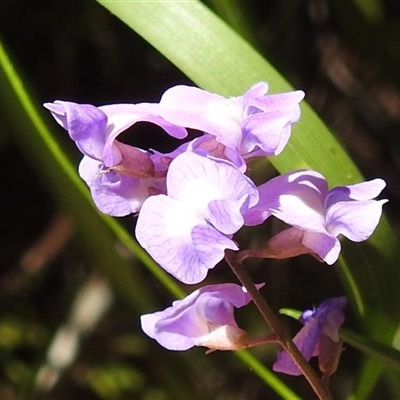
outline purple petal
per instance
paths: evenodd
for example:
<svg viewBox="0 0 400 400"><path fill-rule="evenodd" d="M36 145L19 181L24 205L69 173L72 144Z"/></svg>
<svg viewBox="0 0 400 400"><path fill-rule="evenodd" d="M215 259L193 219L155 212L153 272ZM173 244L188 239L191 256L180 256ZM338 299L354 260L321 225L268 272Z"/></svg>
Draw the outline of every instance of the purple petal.
<svg viewBox="0 0 400 400"><path fill-rule="evenodd" d="M226 161L204 157L192 152L185 152L176 157L170 164L167 176L167 186L168 196L153 196L144 203L137 222L136 232L138 241L161 266L175 277L186 283L197 283L204 279L209 269L214 267L224 256L225 249L237 250L237 247L228 235L235 233L243 224L242 212L245 212L250 204L256 204L258 193L254 184L233 165Z"/></svg>
<svg viewBox="0 0 400 400"><path fill-rule="evenodd" d="M277 112L268 114L264 112L255 114L247 118L242 125L244 133L244 138L242 147L246 148L246 153L250 153L257 147L261 148L266 156L271 156L279 154L283 149L289 140L291 131L291 125L288 121L286 114L280 115Z"/></svg>
<svg viewBox="0 0 400 400"><path fill-rule="evenodd" d="M251 301L251 297L249 293L243 287L236 284L228 283L219 284L204 286L198 290L202 293L208 293L213 296L224 300L230 303L235 307L238 308L242 307L246 305ZM264 285L264 283L256 285L258 289L262 288Z"/></svg>
<svg viewBox="0 0 400 400"><path fill-rule="evenodd" d="M60 101L57 100L53 103L45 103L44 107L48 109L59 124L68 131L71 139L75 141L77 146L82 153L94 159L102 160L103 149L107 138L106 128L107 124L107 115L96 107L91 105Z"/></svg>
<svg viewBox="0 0 400 400"><path fill-rule="evenodd" d="M79 173L82 179L86 182L90 189L93 200L99 210L107 215L116 216L125 216L139 211L144 201L149 195L149 187L153 185L153 179L141 179L121 174L112 170L105 169L101 163L88 157L84 156L79 165Z"/></svg>
<svg viewBox="0 0 400 400"><path fill-rule="evenodd" d="M167 153L161 153L155 149L151 149L152 154L151 159L155 167L155 171L167 171L172 161L179 155L187 151L190 151L190 146L191 142L187 142L180 145L175 149L171 152Z"/></svg>
<svg viewBox="0 0 400 400"><path fill-rule="evenodd" d="M184 299L173 302L171 307L161 311L141 316L141 323L143 331L150 337L154 339L165 348L172 350L187 350L195 345L194 338L199 335L203 335L207 333L207 325L197 318L195 313L192 308L200 295L199 291L195 291Z"/></svg>
<svg viewBox="0 0 400 400"><path fill-rule="evenodd" d="M262 223L272 215L272 211L269 209L261 205L257 205L254 207L249 209L244 215L244 225L247 226L254 226L262 224Z"/></svg>
<svg viewBox="0 0 400 400"><path fill-rule="evenodd" d="M99 107L108 117L109 133L107 137L107 141L104 148L103 161L106 166L114 166L120 162L121 156L119 152L117 152L113 144L119 134L138 122L150 122L159 126L172 136L180 139L187 137L187 132L184 128L173 125L159 116L159 105L150 103L140 103L138 104L116 104Z"/></svg>
<svg viewBox="0 0 400 400"><path fill-rule="evenodd" d="M216 228L222 232L235 233L241 226L242 218L241 214L248 207L255 205L258 200L258 191L252 181L248 178L237 168L228 161L204 157L192 152L187 152L178 156L170 165L167 178L168 195L181 201L201 215L208 221L213 221L217 224ZM212 215L214 210L217 215ZM234 226L237 229L233 232Z"/></svg>
<svg viewBox="0 0 400 400"><path fill-rule="evenodd" d="M192 230L192 240L195 248L204 265L209 269L213 268L216 264L224 258L225 249L238 250L237 245L227 237L209 225L197 225ZM194 284L198 282L190 282Z"/></svg>
<svg viewBox="0 0 400 400"><path fill-rule="evenodd" d="M229 239L211 227L203 225L205 221L199 217L179 201L163 195L149 197L144 203L139 215L136 227L136 237L143 248L168 272L184 283L191 284L200 282L206 277L208 269L213 268L224 256L224 249L228 248L237 251L237 246Z"/></svg>
<svg viewBox="0 0 400 400"><path fill-rule="evenodd" d="M266 112L272 112L275 110L281 110L293 115L293 122L297 122L299 116L298 103L304 98L305 94L302 90L295 91L276 94L272 94L264 96L259 96L248 101L247 103L247 107L250 108L247 113L248 116L254 114L255 109Z"/></svg>
<svg viewBox="0 0 400 400"><path fill-rule="evenodd" d="M144 118L138 120L143 121L151 122L163 128L169 135L178 139L184 139L187 135L187 131L180 126L176 126L165 120L160 115L160 108L158 103L138 103L136 104L117 104L102 106L98 108L106 113L109 119L109 124L113 126L113 131L115 130L121 132L125 130L131 126L132 116L135 118Z"/></svg>
<svg viewBox="0 0 400 400"><path fill-rule="evenodd" d="M247 90L243 96L245 104L251 101L251 99L263 96L268 92L269 87L268 83L264 82L259 82L255 84L248 90Z"/></svg>
<svg viewBox="0 0 400 400"><path fill-rule="evenodd" d="M343 296L340 297L333 298L326 300L320 304L318 308L316 313L316 317L324 320L324 324L323 333L335 342L339 341L338 331L340 327L343 323L345 319L342 309L347 305L347 298Z"/></svg>
<svg viewBox="0 0 400 400"><path fill-rule="evenodd" d="M185 350L196 345L201 343L204 337L219 326L227 325L233 327L237 326L233 316L234 307L239 308L249 303L251 299L249 295L240 286L233 284L221 284L215 285L205 286L195 291L183 299L173 302L172 306L162 311L151 314L143 315L141 319L142 328L146 334L155 339L163 346L171 350Z"/></svg>
<svg viewBox="0 0 400 400"><path fill-rule="evenodd" d="M259 187L259 192L260 198L259 203L246 214L246 225L253 225L264 220L271 214L289 224L300 229L318 232L325 232L324 198L328 190L326 182L322 175L314 171L296 171L279 176L267 182Z"/></svg>
<svg viewBox="0 0 400 400"><path fill-rule="evenodd" d="M282 151L290 136L291 125L299 120L300 114L300 109L298 104L304 96L304 92L300 91L264 96L269 87L264 81L252 86L243 96L227 98L193 87L181 86L173 87L165 92L160 102L161 113L164 118L175 124L203 131L216 136L217 140L232 150L244 157L250 157L253 151L263 150L263 155L275 155Z"/></svg>
<svg viewBox="0 0 400 400"><path fill-rule="evenodd" d="M249 101L246 107L246 113L248 117L244 119L242 124L243 134L243 146L248 153L254 149L254 145L258 142L258 146L269 156L279 154L283 149L289 140L291 132L291 125L297 122L300 117L300 108L298 104L304 97L304 92L300 91L259 97Z"/></svg>
<svg viewBox="0 0 400 400"><path fill-rule="evenodd" d="M337 236L341 234L353 241L358 242L365 240L372 234L379 222L382 212L382 206L387 200L376 201L372 199L379 195L385 186L385 182L379 178L374 180L353 185L335 188L330 191L325 201L327 228L333 235Z"/></svg>
<svg viewBox="0 0 400 400"><path fill-rule="evenodd" d="M108 215L115 216L125 216L139 211L145 199L149 196L148 189L148 185L146 185L144 180L127 176L110 171L99 175L92 182L90 187L92 196L95 203L99 210Z"/></svg>
<svg viewBox="0 0 400 400"><path fill-rule="evenodd" d="M217 140L215 136L207 134L203 134L202 136L196 138L189 143L187 150L195 152L199 154L203 154L206 156L210 156L210 158L214 158L228 160L236 166L241 172L245 173L247 168L246 162L238 151L230 148L221 143Z"/></svg>
<svg viewBox="0 0 400 400"><path fill-rule="evenodd" d="M324 233L312 232L305 231L303 236L302 243L305 246L310 249L329 265L331 265L336 262L339 256L341 248L340 241L334 236L328 233Z"/></svg>
<svg viewBox="0 0 400 400"><path fill-rule="evenodd" d="M372 200L368 201L340 202L333 205L327 210L326 218L328 231L337 236L341 234L345 236L349 239L355 242L360 242L366 240L371 236L378 224L382 213L382 207L388 200L381 200L379 201Z"/></svg>
<svg viewBox="0 0 400 400"><path fill-rule="evenodd" d="M326 201L326 208L329 208L331 205L341 201L349 201L356 200L360 201L371 200L378 196L385 187L386 183L381 179L376 179L364 182L352 185L346 186L337 187L330 190L327 196Z"/></svg>
<svg viewBox="0 0 400 400"><path fill-rule="evenodd" d="M87 156L84 156L81 160L78 168L78 172L81 178L85 181L88 186L90 186L95 178L101 173L103 168L103 164L99 161Z"/></svg>
<svg viewBox="0 0 400 400"><path fill-rule="evenodd" d="M167 90L162 97L160 103L161 115L167 120L174 124L203 131L210 134L217 136L220 141L227 146L234 149L239 148L242 135L240 125L243 113L243 103L241 98L227 99L221 96L194 87L184 86L176 86Z"/></svg>
<svg viewBox="0 0 400 400"><path fill-rule="evenodd" d="M79 176L86 182L90 189L93 200L99 210L108 215L117 216L125 216L139 211L145 199L156 190L158 194L166 191L165 184L160 179L156 180L149 178L145 179L146 171L146 163L142 163L135 172L137 176L126 175L125 173L120 173L117 168L113 169L104 168L102 163L89 157L84 156L79 165ZM141 178L140 174L144 175Z"/></svg>
<svg viewBox="0 0 400 400"><path fill-rule="evenodd" d="M294 338L293 342L303 355L306 360L309 361L313 355L317 346L323 327L323 321L314 318L302 328ZM301 372L290 356L285 350L278 353L277 360L272 367L274 371L296 376L301 375Z"/></svg>
<svg viewBox="0 0 400 400"><path fill-rule="evenodd" d="M215 228L226 235L230 235L236 233L243 225L244 221L243 217L241 213L241 209L244 203L243 199L239 199L238 201L230 200L214 200L209 203L209 216L207 219ZM247 209L246 205L244 208Z"/></svg>
<svg viewBox="0 0 400 400"><path fill-rule="evenodd" d="M347 303L347 299L344 296L333 298L323 301L315 310L308 310L303 313L300 320L304 323L304 326L295 337L293 341L308 362L312 356L318 356L319 349L318 344L322 334L326 335L335 342L339 342L338 334L338 330L344 321L344 316L342 310ZM286 351L278 352L278 357L273 367L274 371L281 372L291 375L301 375L300 371ZM325 359L330 356L325 354Z"/></svg>

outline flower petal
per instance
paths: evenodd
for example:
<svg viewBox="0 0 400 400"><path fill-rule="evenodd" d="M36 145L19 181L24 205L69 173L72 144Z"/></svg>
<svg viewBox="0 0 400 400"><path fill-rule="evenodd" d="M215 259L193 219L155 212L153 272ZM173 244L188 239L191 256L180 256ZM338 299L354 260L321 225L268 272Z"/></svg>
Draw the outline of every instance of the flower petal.
<svg viewBox="0 0 400 400"><path fill-rule="evenodd" d="M99 161L87 156L83 156L81 160L78 168L78 172L80 176L86 183L89 187L90 187L94 179L101 173L103 168L103 164Z"/></svg>
<svg viewBox="0 0 400 400"><path fill-rule="evenodd" d="M328 299L321 303L318 308L315 317L325 320L323 331L324 335L328 336L331 340L335 342L339 342L338 329L343 323L345 319L342 309L346 306L348 302L346 296L341 296L334 298Z"/></svg>
<svg viewBox="0 0 400 400"><path fill-rule="evenodd" d="M90 186L92 197L99 210L108 215L115 216L125 216L139 211L144 201L149 195L147 181L142 179L131 177L110 171L109 172L101 173L92 181Z"/></svg>
<svg viewBox="0 0 400 400"><path fill-rule="evenodd" d="M240 347L242 340L246 333L238 328L233 315L234 307L238 308L250 303L251 297L241 287L235 284L228 283L205 286L195 291L183 299L174 301L172 305L163 311L141 316L142 328L146 334L155 339L163 346L171 350L185 350L196 345L209 347L224 350Z"/></svg>
<svg viewBox="0 0 400 400"><path fill-rule="evenodd" d="M240 210L246 202L244 198L236 201L234 200L214 200L209 203L209 215L207 219L216 229L223 233L227 235L231 235L235 233L243 226L244 220ZM244 209L247 209L246 205ZM246 200L248 197L246 195Z"/></svg>
<svg viewBox="0 0 400 400"><path fill-rule="evenodd" d="M242 124L243 134L243 139L242 148L246 148L246 153L254 150L253 146L258 141L258 146L269 156L279 154L283 149L289 140L291 132L291 126L299 120L300 116L300 108L298 104L304 97L304 92L300 91L292 92L258 97L254 99L249 100L246 106L246 112L247 118L244 119ZM251 138L253 137L257 138L257 140Z"/></svg>
<svg viewBox="0 0 400 400"><path fill-rule="evenodd" d="M325 205L327 209L333 204L343 201L351 201L353 200L364 201L373 199L379 195L385 187L386 185L385 181L381 179L374 179L374 180L363 182L357 184L345 186L337 187L330 190L327 196Z"/></svg>
<svg viewBox="0 0 400 400"><path fill-rule="evenodd" d="M211 227L204 225L205 221L188 208L181 202L164 195L157 195L149 198L144 202L139 215L136 227L136 237L143 248L168 272L184 283L192 284L200 282L206 277L208 269L213 268L224 256L224 249L229 248L233 250L237 249L236 245L229 239Z"/></svg>
<svg viewBox="0 0 400 400"><path fill-rule="evenodd" d="M251 99L263 96L268 92L269 87L268 83L264 82L259 82L255 84L248 90L247 90L243 96L245 103L247 103L251 101Z"/></svg>
<svg viewBox="0 0 400 400"><path fill-rule="evenodd" d="M161 113L162 117L174 124L203 131L210 134L217 136L220 142L233 149L240 148L240 142L242 137L240 124L243 116L243 103L241 98L228 99L213 93L208 92L195 87L183 86L176 86L167 90L163 95L160 102Z"/></svg>
<svg viewBox="0 0 400 400"><path fill-rule="evenodd" d="M89 157L84 156L79 165L79 176L86 182L90 189L93 200L99 210L107 215L116 216L125 216L139 211L144 201L149 195L149 187L157 184L151 179L141 179L125 175L112 170L104 169L103 164Z"/></svg>
<svg viewBox="0 0 400 400"><path fill-rule="evenodd" d="M57 100L53 103L45 103L44 107L48 109L59 124L68 131L71 139L75 141L77 146L82 153L94 159L102 160L103 149L107 138L106 130L107 122L107 115L93 105L75 103Z"/></svg>
<svg viewBox="0 0 400 400"><path fill-rule="evenodd" d="M322 175L314 171L305 171L292 172L278 176L265 183L258 188L260 197L259 203L255 207L251 208L245 216L246 225L254 225L262 222L271 214L290 225L301 229L319 232L326 232L325 225L324 205L323 201L328 190L326 181Z"/></svg>
<svg viewBox="0 0 400 400"><path fill-rule="evenodd" d="M344 321L344 316L342 310L347 303L347 299L343 296L340 297L327 299L323 302L315 310L306 310L302 315L300 319L304 326L295 337L293 341L304 357L308 362L312 356L321 356L321 360L328 366L330 359L337 361L337 352L330 353L332 349L335 350L335 348L318 345L323 335L325 335L335 342L339 342L338 334L338 330ZM278 355L277 361L273 364L273 371L282 372L291 375L301 375L301 372L286 351L281 351ZM318 352L327 352L322 354Z"/></svg>
<svg viewBox="0 0 400 400"><path fill-rule="evenodd" d="M255 205L258 200L258 192L253 182L247 177L236 167L228 161L202 156L193 152L185 152L178 156L170 165L167 177L167 181L168 195L181 201L208 220L212 218L210 214L213 211L208 207L212 201L221 200L231 201L234 203L224 204L225 212L229 214L229 218L233 218L232 213L235 209L239 214L248 197L248 202L245 207ZM215 203L213 207L217 207Z"/></svg>
<svg viewBox="0 0 400 400"><path fill-rule="evenodd" d="M302 243L304 246L312 250L316 254L325 262L329 265L331 265L336 262L339 256L341 248L340 241L334 236L328 233L324 233L305 231L303 236Z"/></svg>
<svg viewBox="0 0 400 400"><path fill-rule="evenodd" d="M107 115L108 119L107 140L104 147L103 159L105 166L113 166L119 163L121 158L120 154L113 145L116 138L124 131L138 122L150 122L159 126L172 136L181 139L186 137L187 133L186 129L174 125L160 117L159 112L159 105L151 103L141 103L137 104L117 104L102 106L98 108Z"/></svg>
<svg viewBox="0 0 400 400"><path fill-rule="evenodd" d="M306 360L309 361L313 355L317 346L323 327L323 321L314 318L302 328L294 338L293 342L303 355ZM290 356L286 351L280 351L277 356L277 361L273 365L273 369L274 371L296 376L301 375L301 372Z"/></svg>
<svg viewBox="0 0 400 400"><path fill-rule="evenodd" d="M340 202L333 205L328 209L326 217L327 221L327 230L337 237L340 233L355 242L360 242L366 240L371 236L378 224L382 213L382 207L388 200L371 201L362 201Z"/></svg>

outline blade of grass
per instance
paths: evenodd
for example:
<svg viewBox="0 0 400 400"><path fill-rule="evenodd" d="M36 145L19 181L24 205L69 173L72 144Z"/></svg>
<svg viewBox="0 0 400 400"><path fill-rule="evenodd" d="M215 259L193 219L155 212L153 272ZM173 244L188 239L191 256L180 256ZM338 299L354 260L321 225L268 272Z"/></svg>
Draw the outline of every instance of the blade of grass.
<svg viewBox="0 0 400 400"><path fill-rule="evenodd" d="M242 351L238 352L235 352L235 355L246 364L251 369L259 376L272 388L284 399L293 400L299 400L300 398L295 394L285 385L279 380L275 374L270 371L260 362L247 351Z"/></svg>
<svg viewBox="0 0 400 400"><path fill-rule="evenodd" d="M364 337L349 330L341 328L339 333L342 340L346 343L357 349L367 355L376 358L385 363L386 366L391 368L400 372L400 351Z"/></svg>

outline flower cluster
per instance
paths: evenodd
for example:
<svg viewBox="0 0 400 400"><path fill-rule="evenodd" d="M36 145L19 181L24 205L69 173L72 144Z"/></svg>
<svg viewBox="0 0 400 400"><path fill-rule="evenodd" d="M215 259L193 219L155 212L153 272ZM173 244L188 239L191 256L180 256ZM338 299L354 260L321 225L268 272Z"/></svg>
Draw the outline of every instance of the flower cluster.
<svg viewBox="0 0 400 400"><path fill-rule="evenodd" d="M296 171L279 176L258 187L247 174L249 162L256 157L273 156L282 152L290 137L292 127L300 118L299 102L305 97L302 91L267 95L268 85L262 82L256 84L240 97L227 98L190 86L175 86L165 92L159 103L119 104L98 107L61 101L44 105L70 136L84 156L79 166L79 174L89 187L95 204L102 212L114 216L138 215L135 234L140 244L160 266L183 283L194 284L202 282L210 271L224 258L226 250L240 251L234 236L242 227L261 224L270 217L278 218L291 226L269 240L264 247L271 258L285 258L308 253L331 265L339 258L341 235L355 242L366 240L377 227L385 200L374 200L386 185L382 179L329 189L326 179L317 172L309 170ZM229 350L245 348L248 344L247 334L235 324L234 309L247 305L252 299L243 288L234 284L219 284L200 288L184 299L175 302L166 310L142 316L141 323L144 331L167 349L185 350L193 346L205 346L211 349ZM337 330L343 321L341 310L346 301L341 298L324 303L311 315L303 316L304 328L294 340L307 358L324 353L319 344L324 335L337 342ZM203 133L191 141L183 141L173 152L164 154L154 149L143 149L125 144L119 138L119 134L141 121L154 123L175 139L186 139L188 129L195 129ZM298 374L297 367L289 361L286 353L280 353L274 370Z"/></svg>

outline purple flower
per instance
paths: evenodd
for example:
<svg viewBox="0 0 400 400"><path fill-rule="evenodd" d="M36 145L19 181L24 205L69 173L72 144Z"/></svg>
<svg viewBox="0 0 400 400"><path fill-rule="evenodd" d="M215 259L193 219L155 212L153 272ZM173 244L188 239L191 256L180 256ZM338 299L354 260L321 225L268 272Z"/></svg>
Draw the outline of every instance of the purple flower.
<svg viewBox="0 0 400 400"><path fill-rule="evenodd" d="M170 164L166 179L167 195L162 194L149 197L143 204L137 221L136 236L142 247L168 272L184 283L191 284L200 282L206 277L207 271L215 266L224 256L225 249L239 250L230 237L243 226L243 214L258 201L258 191L252 181L241 173L239 169L229 162L224 160L206 157L192 152L186 152L177 156Z"/></svg>
<svg viewBox="0 0 400 400"><path fill-rule="evenodd" d="M294 338L293 341L308 362L313 357L318 357L321 365L321 359L325 366L330 362L333 364L337 357L337 351L341 352L340 340L338 334L339 327L344 323L344 316L342 310L347 305L347 299L343 296L329 299L323 302L315 310L308 310L303 313L300 319L304 326ZM278 353L277 361L273 365L274 371L292 375L301 375L300 371L286 351L282 351ZM338 344L339 346L326 345L331 342Z"/></svg>
<svg viewBox="0 0 400 400"><path fill-rule="evenodd" d="M177 125L200 130L212 135L227 148L226 157L240 167L242 166L237 160L238 156L241 160L256 156L265 155L269 156L279 154L288 142L291 131L291 126L300 118L300 108L298 104L304 97L304 92L300 91L270 95L265 95L268 89L267 83L261 82L252 87L242 96L227 99L219 95L208 92L195 87L183 86L175 86L166 91L160 101L160 113L167 120Z"/></svg>
<svg viewBox="0 0 400 400"><path fill-rule="evenodd" d="M248 304L251 300L250 295L241 287L235 284L228 283L205 286L193 292L184 299L172 302L172 306L162 311L144 315L141 318L142 329L147 335L154 339L162 346L170 350L186 350L194 346L204 346L214 350L237 350L245 348L247 343L247 334L237 326L234 317L234 308L239 308ZM263 287L262 283L258 288Z"/></svg>
<svg viewBox="0 0 400 400"><path fill-rule="evenodd" d="M174 126L163 120L158 114L158 105L146 103L138 104L121 104L98 107L91 105L60 101L52 103L45 103L44 107L48 109L59 124L66 129L84 156L79 166L79 174L89 186L95 203L102 212L115 216L122 216L139 211L141 205L154 186L157 191L158 184L155 174L157 167L152 159L152 153L122 143L116 140L117 136L125 130L136 123L142 121L151 122L161 127L170 135L177 138L184 138L188 134L184 128Z"/></svg>
<svg viewBox="0 0 400 400"><path fill-rule="evenodd" d="M341 247L337 237L342 235L355 242L360 242L368 239L375 229L380 220L383 205L388 200L373 200L385 188L385 183L381 178L353 185L337 187L329 190L325 178L319 173L312 171L296 171L279 176L267 182L259 187L260 202L245 215L245 225L256 225L261 223L271 215L294 227L278 234L280 244L284 243L287 234L288 243L295 236L300 237L302 246L311 250L327 263L331 265L338 259Z"/></svg>

